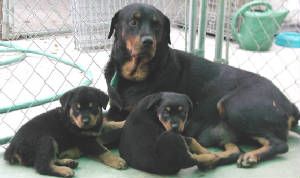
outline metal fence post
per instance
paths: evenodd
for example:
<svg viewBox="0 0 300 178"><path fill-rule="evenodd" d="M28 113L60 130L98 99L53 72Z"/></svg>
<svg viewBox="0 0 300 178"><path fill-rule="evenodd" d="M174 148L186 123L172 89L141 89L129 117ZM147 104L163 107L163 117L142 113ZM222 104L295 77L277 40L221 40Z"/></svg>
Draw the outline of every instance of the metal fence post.
<svg viewBox="0 0 300 178"><path fill-rule="evenodd" d="M189 6L189 0L185 0L185 50L187 53L188 49L187 50L188 46L187 48L188 44L188 24L189 18L188 14L189 16L189 11L188 6L189 8L188 4Z"/></svg>
<svg viewBox="0 0 300 178"><path fill-rule="evenodd" d="M207 0L202 0L201 3L201 12L199 14L199 20L198 37L199 37L198 41L199 47L198 45L197 55L201 57L204 57L205 48L204 43L205 45L206 26L206 20L207 4Z"/></svg>
<svg viewBox="0 0 300 178"><path fill-rule="evenodd" d="M230 28L231 18L230 20L231 14L231 0L228 0L227 3L227 9L226 7L227 11L226 13L227 17L227 21L226 26L227 31L226 40L226 46L225 59L225 63L228 64L229 64L229 47L230 33L229 35Z"/></svg>
<svg viewBox="0 0 300 178"><path fill-rule="evenodd" d="M3 11L2 26L2 38L3 40L7 40L9 37L9 0L3 0Z"/></svg>
<svg viewBox="0 0 300 178"><path fill-rule="evenodd" d="M197 0L190 0L189 5L189 21L188 30L189 38L189 42L188 46L187 51L188 52L194 53L195 45L195 40L196 36L195 33L196 29L195 26L197 10Z"/></svg>
<svg viewBox="0 0 300 178"><path fill-rule="evenodd" d="M223 37L224 19L224 0L219 0L218 7L217 23L216 38L215 53L215 57L214 62L218 62L221 63L225 60L222 59L222 45Z"/></svg>

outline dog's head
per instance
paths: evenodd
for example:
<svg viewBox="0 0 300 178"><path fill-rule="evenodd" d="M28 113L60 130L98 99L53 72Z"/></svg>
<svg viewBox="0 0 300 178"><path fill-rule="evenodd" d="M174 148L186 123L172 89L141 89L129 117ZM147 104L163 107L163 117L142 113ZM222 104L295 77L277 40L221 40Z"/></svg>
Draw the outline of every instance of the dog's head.
<svg viewBox="0 0 300 178"><path fill-rule="evenodd" d="M82 129L87 129L92 128L97 125L102 123L102 108L106 108L109 99L107 95L103 92L95 88L82 86L74 89L67 92L60 98L60 102L63 108L67 113L71 122L79 128Z"/></svg>
<svg viewBox="0 0 300 178"><path fill-rule="evenodd" d="M108 37L109 39L115 31L115 35L114 48L117 48L120 52L124 47L125 51L122 53L121 57L123 61L119 61L121 64L120 69L123 76L124 77L130 80L140 81L145 79L147 76L149 71L148 64L156 55L159 49L166 46L170 43L170 22L168 18L160 11L154 7L149 5L143 4L139 4L135 3L127 6L117 12L112 19L111 24L110 31Z"/></svg>
<svg viewBox="0 0 300 178"><path fill-rule="evenodd" d="M167 131L183 132L184 130L185 124L187 120L189 112L191 112L193 107L192 101L190 99L187 95L177 93L169 92L162 92L160 93L147 96L147 104L146 108L149 110L154 110L154 112L156 112L157 117L159 121L165 129Z"/></svg>

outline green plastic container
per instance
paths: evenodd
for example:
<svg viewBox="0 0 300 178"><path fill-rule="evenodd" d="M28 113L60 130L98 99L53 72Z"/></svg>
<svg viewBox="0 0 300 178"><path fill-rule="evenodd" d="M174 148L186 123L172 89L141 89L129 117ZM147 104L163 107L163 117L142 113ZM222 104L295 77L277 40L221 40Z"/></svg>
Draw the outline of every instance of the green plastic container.
<svg viewBox="0 0 300 178"><path fill-rule="evenodd" d="M278 11L272 11L272 7L269 3L262 1L253 1L246 4L239 9L236 13L233 18L231 27L233 36L240 46L240 48L253 51L267 51L271 47L273 42L274 36L279 29L283 21L289 12L288 10ZM250 8L254 6L258 6L259 5L267 6L265 11L250 10ZM238 26L237 23L240 16L242 16L242 20L238 31L236 30Z"/></svg>

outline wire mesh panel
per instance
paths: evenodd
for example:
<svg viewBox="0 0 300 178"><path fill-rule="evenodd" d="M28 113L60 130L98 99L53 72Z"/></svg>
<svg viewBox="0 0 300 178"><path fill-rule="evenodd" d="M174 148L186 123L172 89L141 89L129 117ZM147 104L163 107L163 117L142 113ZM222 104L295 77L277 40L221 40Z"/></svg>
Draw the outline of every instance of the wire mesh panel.
<svg viewBox="0 0 300 178"><path fill-rule="evenodd" d="M96 48L105 47L108 40L106 40L110 24L110 20L111 16L115 10L110 7L108 2L102 1L92 0L90 1L72 0L72 5L71 7L74 33L75 45L76 49L83 49Z"/></svg>
<svg viewBox="0 0 300 178"><path fill-rule="evenodd" d="M184 26L185 22L185 1L183 0L176 1L170 0L163 1L157 0L129 0L125 1L119 0L113 0L109 1L101 0L91 0L87 1L81 0L71 0L71 6L73 27L74 31L75 47L79 49L87 49L108 48L112 41L107 39L108 34L110 25L111 18L113 17L114 13L126 5L132 3L144 3L153 5L168 15L172 21L173 26L176 25Z"/></svg>
<svg viewBox="0 0 300 178"><path fill-rule="evenodd" d="M219 1L217 0L208 0L207 9L207 17L206 28L206 32L210 34L216 34L217 13L217 8ZM232 19L234 13L244 4L251 1L252 0L231 0L230 8L231 10L230 14L226 14L224 25L226 27L226 26L230 26L230 23ZM227 37L228 34L231 38L231 31L229 30L230 28L224 28L224 33ZM225 3L225 9L227 9L228 3Z"/></svg>
<svg viewBox="0 0 300 178"><path fill-rule="evenodd" d="M3 20L8 23L4 24L7 31L1 36L5 39L17 39L20 37L25 37L29 38L41 35L45 35L62 33L71 32L72 30L71 15L69 10L70 8L69 1L54 0L48 1L50 0L2 0L5 5L3 12Z"/></svg>

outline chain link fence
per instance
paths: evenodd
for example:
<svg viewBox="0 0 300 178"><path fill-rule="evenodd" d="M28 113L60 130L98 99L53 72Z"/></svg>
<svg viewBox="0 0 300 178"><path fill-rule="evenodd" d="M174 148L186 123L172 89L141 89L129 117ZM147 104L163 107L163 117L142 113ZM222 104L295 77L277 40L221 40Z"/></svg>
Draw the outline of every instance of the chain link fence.
<svg viewBox="0 0 300 178"><path fill-rule="evenodd" d="M298 42L293 42L285 38L283 40L286 45L293 45L290 43L298 43L298 48L293 48L277 45L273 42L268 51L251 51L243 50L235 43L230 43L229 58L229 64L261 75L269 79L279 88L284 92L286 96L300 108L300 72L299 68L300 64L299 52L300 42L298 36ZM299 2L291 0L282 1L280 0L267 0L266 2L272 6L273 12L278 14L267 20L270 22L269 26L278 27L277 33L271 34L272 29L263 28L263 34L266 36L271 36L272 41L275 34L290 32L297 32L300 36L300 11ZM255 9L260 11L266 9L265 5L262 6ZM252 30L253 32L250 33L252 38L259 32ZM258 22L268 23L257 17ZM280 15L284 19L280 25ZM264 37L263 41L268 41L268 39ZM288 13L285 18L283 17L287 11ZM266 43L262 42L260 48ZM274 40L275 41L280 39L275 37ZM259 27L264 27L263 24ZM246 19L241 19L245 21Z"/></svg>
<svg viewBox="0 0 300 178"><path fill-rule="evenodd" d="M7 51L7 47L0 46L0 108L12 107L20 103L39 100L48 97L57 96L61 93L82 84L87 80L91 81L90 85L106 91L106 83L104 79L103 72L106 63L109 58L111 41L106 38L109 30L110 20L116 11L126 5L135 2L140 2L152 4L161 10L170 18L172 26L171 33L172 48L184 50L186 46L186 17L187 1L183 0L91 0L72 0L68 1L52 0L1 0L2 6L1 34L3 39L15 49L25 49L41 53L25 53L26 58L6 64L7 60L14 59L24 55L24 51L16 50ZM270 50L263 52L243 50L231 37L228 56L230 65L257 73L270 79L300 108L299 84L300 72L299 67L300 57L299 48L287 48L273 44ZM10 109L0 114L0 139L13 135L22 125L35 116L58 106L58 101L51 102L35 107L30 102L28 108L11 112ZM299 3L292 0L285 1L275 0L269 0L275 10L281 10L286 9L290 11L279 31L290 31L299 32ZM209 0L207 26L206 31L211 35L206 37L205 54L207 59L213 59L215 42L214 36L216 19L217 15L216 8L218 1L214 0ZM233 7L229 19L231 20L234 12L243 5L245 1L231 0ZM54 59L44 54L49 54L79 66L84 70L79 70ZM92 80L87 74L92 73ZM2 144L0 151L6 147Z"/></svg>

